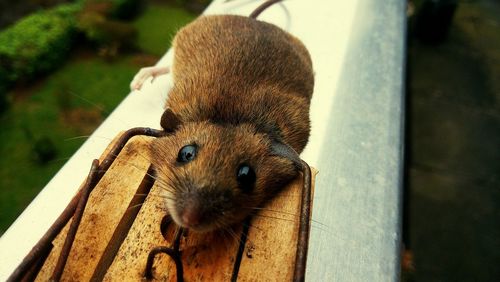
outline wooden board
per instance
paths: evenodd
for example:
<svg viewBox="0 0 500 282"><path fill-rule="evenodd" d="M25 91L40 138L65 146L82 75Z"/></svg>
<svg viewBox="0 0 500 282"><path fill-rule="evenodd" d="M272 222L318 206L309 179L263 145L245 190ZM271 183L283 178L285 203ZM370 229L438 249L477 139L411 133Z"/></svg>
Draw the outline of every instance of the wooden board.
<svg viewBox="0 0 500 282"><path fill-rule="evenodd" d="M88 281L91 277L99 259L121 218L128 206L144 176L145 172L151 163L145 156L146 148L145 136L131 139L94 189L89 198L62 277L61 281ZM36 280L41 281L48 281L52 273L58 258L71 221L67 225L54 241L54 247Z"/></svg>
<svg viewBox="0 0 500 282"><path fill-rule="evenodd" d="M298 235L299 227L299 216L301 201L302 179L296 179L288 188L282 191L279 195L266 205L262 209L252 220L252 228L249 229L248 239L240 267L238 281L277 281L291 281L293 277L293 273Z"/></svg>
<svg viewBox="0 0 500 282"><path fill-rule="evenodd" d="M91 194L88 202L62 277L61 281L84 281L93 280L115 281L119 280L138 281L143 279L148 254L152 248L160 246L172 246L177 227L173 223L166 225L165 220L167 213L158 187L152 179L149 185L147 169L151 166L147 156L147 147L152 138L144 137L134 137L127 144ZM302 182L301 178L294 181L264 207L251 221L242 257L235 274L235 265L244 225L234 227L229 231L219 231L207 234L189 233L182 237L180 248L184 271L184 280L189 281L230 281L233 275L237 275L239 281L290 281L293 274L299 224L298 216L300 211ZM174 261L163 253L154 259L153 276L155 280L168 281L176 281L177 276ZM36 279L38 281L47 281L51 275L63 244L70 221L54 241L54 247ZM126 223L127 214L134 210L139 212L130 224Z"/></svg>

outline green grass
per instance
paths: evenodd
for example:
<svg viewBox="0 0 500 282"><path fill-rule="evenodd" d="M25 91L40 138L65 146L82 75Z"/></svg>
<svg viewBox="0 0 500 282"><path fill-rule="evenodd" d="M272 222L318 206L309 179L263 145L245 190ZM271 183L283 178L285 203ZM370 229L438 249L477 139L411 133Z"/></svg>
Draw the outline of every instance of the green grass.
<svg viewBox="0 0 500 282"><path fill-rule="evenodd" d="M96 57L83 60L73 60L49 77L38 86L31 87L28 97L19 99L13 103L9 111L0 117L0 153L2 157L0 161L0 205L1 209L0 222L0 231L5 230L11 222L27 205L40 190L79 147L83 143L84 139L67 140L75 136L88 135L123 98L128 92L128 84L138 68L131 63L129 58L122 59L111 65ZM43 137L49 137L57 149L57 157L46 164L38 164L34 158L33 147L35 141ZM59 97L64 97L66 105L69 105L69 110L63 110ZM73 117L65 118L65 112L72 113ZM99 101L91 105L88 101Z"/></svg>
<svg viewBox="0 0 500 282"><path fill-rule="evenodd" d="M177 30L194 19L196 16L181 8L169 5L150 4L146 9L143 15L132 24L139 30L138 39L139 48L147 53L155 55L163 55L170 46L170 44Z"/></svg>
<svg viewBox="0 0 500 282"><path fill-rule="evenodd" d="M134 62L134 55L150 55L161 56L166 52L172 37L179 28L193 19L193 15L181 9L168 5L151 4L132 24L138 29L139 35L137 44L144 53L120 56L111 63L107 62L95 55L80 56L73 54L61 68L46 77L34 82L32 86L16 89L9 93L13 100L10 108L0 116L0 234L2 234L67 160L83 143L85 139L70 139L78 136L89 135L129 92L128 86L133 76L141 66ZM56 147L57 153L55 159L45 164L40 164L34 159L33 146L36 140L47 136Z"/></svg>

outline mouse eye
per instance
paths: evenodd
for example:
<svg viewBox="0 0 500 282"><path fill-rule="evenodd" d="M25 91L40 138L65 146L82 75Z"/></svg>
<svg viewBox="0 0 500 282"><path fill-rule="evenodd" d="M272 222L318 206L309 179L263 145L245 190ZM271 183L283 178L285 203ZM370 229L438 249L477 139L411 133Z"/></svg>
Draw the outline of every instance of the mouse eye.
<svg viewBox="0 0 500 282"><path fill-rule="evenodd" d="M246 192L248 192L252 189L256 179L256 175L254 171L249 165L243 164L239 166L237 173L237 180L241 189Z"/></svg>
<svg viewBox="0 0 500 282"><path fill-rule="evenodd" d="M197 146L193 145L187 145L183 147L182 147L179 152L177 158L177 162L182 163L186 163L191 161L195 159L197 151Z"/></svg>

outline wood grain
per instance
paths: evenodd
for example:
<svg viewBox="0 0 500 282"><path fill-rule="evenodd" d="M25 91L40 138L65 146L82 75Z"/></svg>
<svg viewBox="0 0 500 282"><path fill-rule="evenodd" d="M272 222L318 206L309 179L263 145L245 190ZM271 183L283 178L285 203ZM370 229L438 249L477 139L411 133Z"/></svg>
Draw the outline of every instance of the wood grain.
<svg viewBox="0 0 500 282"><path fill-rule="evenodd" d="M257 215L253 217L252 226L249 231L247 242L241 263L238 279L238 281L291 281L293 277L293 273L295 262L299 225L299 217L301 202L301 194L303 182L301 176L294 181L275 198L264 206ZM311 190L314 186L314 178L317 172L312 169L312 181Z"/></svg>
<svg viewBox="0 0 500 282"><path fill-rule="evenodd" d="M99 259L122 216L126 210L150 163L145 155L146 147L145 137L132 137L107 172L96 186L90 196L64 270L61 281L85 281L89 280ZM41 281L47 281L50 277L63 244L68 225L66 226L58 237L54 241L54 247L36 280Z"/></svg>

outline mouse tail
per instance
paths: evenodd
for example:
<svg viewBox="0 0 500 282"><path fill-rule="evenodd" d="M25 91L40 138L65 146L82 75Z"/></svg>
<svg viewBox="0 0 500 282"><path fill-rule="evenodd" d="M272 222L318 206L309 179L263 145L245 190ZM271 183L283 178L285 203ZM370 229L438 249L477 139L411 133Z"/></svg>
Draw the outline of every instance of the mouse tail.
<svg viewBox="0 0 500 282"><path fill-rule="evenodd" d="M272 5L276 3L283 1L281 0L270 0L265 2L255 9L249 16L250 18L255 19L266 9Z"/></svg>

